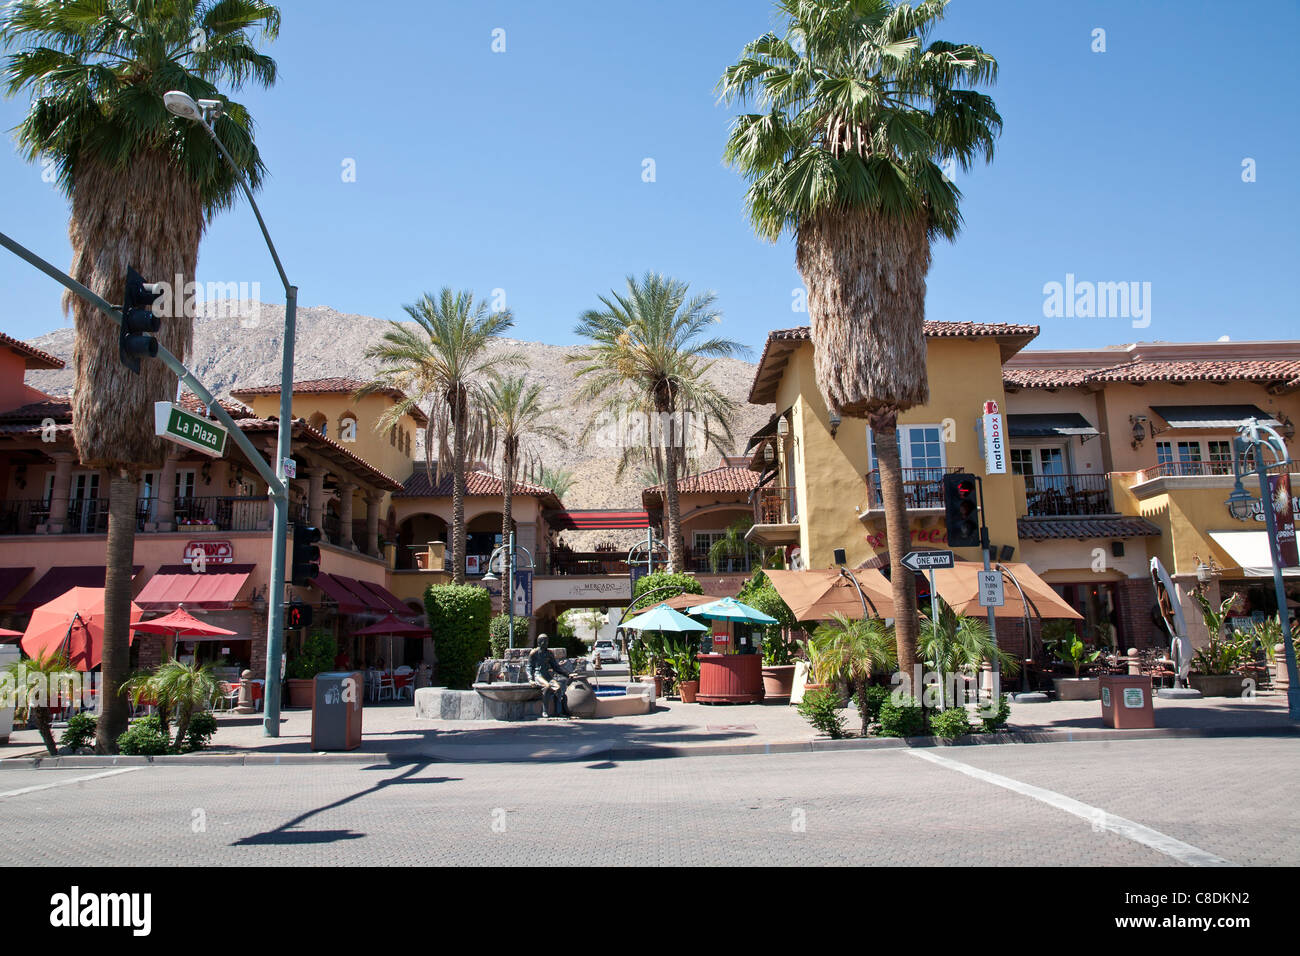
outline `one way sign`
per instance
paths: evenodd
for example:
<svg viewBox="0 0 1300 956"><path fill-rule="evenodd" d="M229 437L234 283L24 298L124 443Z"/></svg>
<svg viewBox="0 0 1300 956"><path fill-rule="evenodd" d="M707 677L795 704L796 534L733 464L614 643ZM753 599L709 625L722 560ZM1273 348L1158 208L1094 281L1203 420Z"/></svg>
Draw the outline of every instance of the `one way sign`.
<svg viewBox="0 0 1300 956"><path fill-rule="evenodd" d="M903 566L915 572L921 572L926 570L952 568L954 567L954 553L950 550L927 550L909 552L902 559Z"/></svg>

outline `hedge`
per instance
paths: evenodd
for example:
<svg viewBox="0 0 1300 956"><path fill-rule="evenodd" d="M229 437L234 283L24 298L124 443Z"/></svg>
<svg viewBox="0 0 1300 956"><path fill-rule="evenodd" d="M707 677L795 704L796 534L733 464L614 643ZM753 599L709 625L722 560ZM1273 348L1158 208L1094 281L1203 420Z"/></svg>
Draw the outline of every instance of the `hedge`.
<svg viewBox="0 0 1300 956"><path fill-rule="evenodd" d="M490 624L490 641L492 657L500 659L505 657L505 652L509 645L509 616L503 613L492 617ZM529 637L530 618L526 616L515 616L514 620L515 630L515 647L528 647Z"/></svg>
<svg viewBox="0 0 1300 956"><path fill-rule="evenodd" d="M490 638L491 596L487 590L477 585L430 585L425 594L425 605L428 625L432 632L438 661L438 676L440 683L451 689L470 689L476 675L479 663L490 654Z"/></svg>
<svg viewBox="0 0 1300 956"><path fill-rule="evenodd" d="M652 573L639 578L636 583L633 594L634 600L633 604L634 608L650 607L683 593L702 594L703 590L697 579L692 575L681 573L670 573L665 571ZM643 605L639 600L642 594L658 588L675 588L675 590L665 590L649 598Z"/></svg>

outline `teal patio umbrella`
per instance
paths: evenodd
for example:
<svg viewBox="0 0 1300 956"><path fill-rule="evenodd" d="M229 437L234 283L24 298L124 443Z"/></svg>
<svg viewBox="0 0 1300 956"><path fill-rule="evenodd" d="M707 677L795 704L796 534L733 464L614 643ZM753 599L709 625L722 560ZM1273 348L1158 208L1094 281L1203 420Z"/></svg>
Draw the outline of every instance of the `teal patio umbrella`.
<svg viewBox="0 0 1300 956"><path fill-rule="evenodd" d="M767 625L780 623L777 619L731 597L727 597L691 608L689 614L711 620L720 620L739 621L747 623Z"/></svg>
<svg viewBox="0 0 1300 956"><path fill-rule="evenodd" d="M676 632L707 631L708 627L671 608L663 603L621 624L623 628L644 631Z"/></svg>

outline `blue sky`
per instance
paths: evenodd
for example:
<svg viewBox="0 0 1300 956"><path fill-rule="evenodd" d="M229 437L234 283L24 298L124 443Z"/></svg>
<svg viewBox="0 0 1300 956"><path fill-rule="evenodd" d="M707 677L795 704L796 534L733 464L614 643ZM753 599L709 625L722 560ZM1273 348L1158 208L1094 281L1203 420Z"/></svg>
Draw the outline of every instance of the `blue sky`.
<svg viewBox="0 0 1300 956"><path fill-rule="evenodd" d="M773 24L773 8L763 0L660 0L656 2L497 2L284 0L282 36L268 48L282 68L276 88L239 94L258 120L258 140L271 175L258 198L303 304L392 318L423 291L450 285L486 296L503 289L521 338L568 344L577 315L630 273L660 270L717 293L727 333L758 351L768 330L807 322L791 305L800 284L789 239L773 245L755 238L744 215L742 179L720 161L729 112L714 101L713 84L743 45ZM1001 81L991 90L1006 123L994 164L956 177L964 193L965 230L954 244L938 244L929 278L928 318L1042 324L1038 346L1090 346L1137 340L1295 338L1298 327L1294 278L1300 251L1300 144L1294 38L1300 31L1300 5L1288 0L1234 6L1195 2L954 0L939 37L981 44L1001 61ZM62 266L69 262L66 200L7 145L0 149L0 227ZM241 204L212 223L200 251L200 281L260 282L266 301L284 300L249 209ZM1150 326L1135 330L1128 319L1045 318L1043 286L1069 274L1082 281L1151 283ZM6 332L28 338L62 325L58 287L7 253L0 256ZM27 103L0 100L0 129L16 126ZM1256 182L1241 181L1246 158L1255 160ZM505 30L505 53L491 50L497 28ZM655 160L655 182L642 181L646 158ZM1097 28L1105 30L1105 53L1092 51ZM342 181L347 160L355 160L356 182Z"/></svg>

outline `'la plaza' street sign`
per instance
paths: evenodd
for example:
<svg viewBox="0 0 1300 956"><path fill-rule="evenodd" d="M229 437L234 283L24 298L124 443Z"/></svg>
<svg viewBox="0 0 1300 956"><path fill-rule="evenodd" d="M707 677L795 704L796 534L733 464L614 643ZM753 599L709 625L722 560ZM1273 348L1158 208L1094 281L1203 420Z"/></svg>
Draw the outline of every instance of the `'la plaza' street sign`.
<svg viewBox="0 0 1300 956"><path fill-rule="evenodd" d="M920 572L927 570L954 568L954 553L950 550L909 551L902 559L902 565L911 571Z"/></svg>
<svg viewBox="0 0 1300 956"><path fill-rule="evenodd" d="M179 406L169 402L158 402L154 404L155 414L155 434L171 441L216 457L223 456L228 433L224 426L190 412Z"/></svg>

